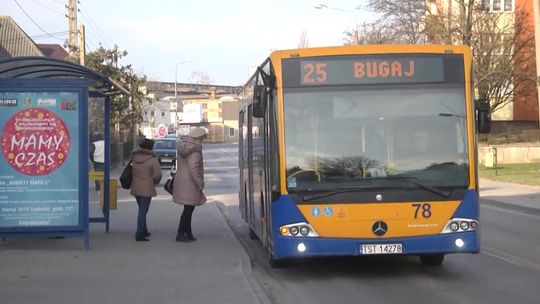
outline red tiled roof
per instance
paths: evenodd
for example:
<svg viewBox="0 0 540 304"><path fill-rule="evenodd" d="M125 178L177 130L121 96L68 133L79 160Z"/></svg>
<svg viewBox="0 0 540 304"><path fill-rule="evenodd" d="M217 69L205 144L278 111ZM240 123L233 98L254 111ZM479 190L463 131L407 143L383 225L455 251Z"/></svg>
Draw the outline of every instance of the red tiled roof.
<svg viewBox="0 0 540 304"><path fill-rule="evenodd" d="M64 60L68 57L68 53L61 45L55 44L37 44L38 47L45 56L46 57L55 59Z"/></svg>

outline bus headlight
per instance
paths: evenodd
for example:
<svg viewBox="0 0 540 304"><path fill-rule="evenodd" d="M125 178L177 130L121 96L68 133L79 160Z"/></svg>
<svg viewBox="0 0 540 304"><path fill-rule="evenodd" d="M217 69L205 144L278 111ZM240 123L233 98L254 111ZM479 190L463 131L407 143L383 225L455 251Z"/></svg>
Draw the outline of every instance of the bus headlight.
<svg viewBox="0 0 540 304"><path fill-rule="evenodd" d="M295 223L281 226L280 228L280 232L282 236L303 237L316 237L320 236L318 234L309 223L301 222L299 223Z"/></svg>
<svg viewBox="0 0 540 304"><path fill-rule="evenodd" d="M472 219L459 218L456 218L449 220L445 227L441 233L450 233L459 232L474 231L478 229L479 224L478 220Z"/></svg>
<svg viewBox="0 0 540 304"><path fill-rule="evenodd" d="M463 240L458 238L458 239L455 240L455 245L460 248L462 248L464 245L465 244Z"/></svg>

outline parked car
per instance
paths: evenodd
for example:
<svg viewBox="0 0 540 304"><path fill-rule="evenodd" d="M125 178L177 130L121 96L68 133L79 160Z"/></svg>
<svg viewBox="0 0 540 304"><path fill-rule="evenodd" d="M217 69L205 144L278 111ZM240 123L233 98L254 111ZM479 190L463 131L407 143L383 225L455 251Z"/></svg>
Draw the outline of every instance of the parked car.
<svg viewBox="0 0 540 304"><path fill-rule="evenodd" d="M176 160L176 138L164 137L163 138L159 138L155 140L154 151L158 158L161 167L172 167Z"/></svg>

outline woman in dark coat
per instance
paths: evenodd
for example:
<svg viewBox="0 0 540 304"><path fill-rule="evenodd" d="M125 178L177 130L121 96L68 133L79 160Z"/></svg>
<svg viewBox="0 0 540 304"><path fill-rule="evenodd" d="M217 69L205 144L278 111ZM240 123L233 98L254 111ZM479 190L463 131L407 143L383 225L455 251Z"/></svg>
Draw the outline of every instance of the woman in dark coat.
<svg viewBox="0 0 540 304"><path fill-rule="evenodd" d="M192 233L191 224L192 214L196 206L200 206L206 202L206 198L203 193L204 185L202 146L202 138L207 134L204 128L194 128L188 136L183 138L181 142L177 145L177 168L173 188L173 202L184 205L184 208L180 219L176 241L183 242L188 242L196 240Z"/></svg>
<svg viewBox="0 0 540 304"><path fill-rule="evenodd" d="M139 144L140 148L132 153L133 178L130 193L131 195L135 196L138 206L137 228L135 237L136 241L149 241L150 234L148 231L146 223L146 218L152 197L157 195L155 185L159 184L162 176L160 165L156 156L153 151L154 141L149 139L143 139Z"/></svg>

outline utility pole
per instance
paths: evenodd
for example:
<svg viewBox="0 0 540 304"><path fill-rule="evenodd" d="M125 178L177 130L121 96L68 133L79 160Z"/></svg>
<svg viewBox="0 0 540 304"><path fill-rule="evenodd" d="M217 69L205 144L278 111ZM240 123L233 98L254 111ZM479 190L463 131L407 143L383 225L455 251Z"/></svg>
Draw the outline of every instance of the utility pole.
<svg viewBox="0 0 540 304"><path fill-rule="evenodd" d="M79 46L80 44L80 65L85 66L85 55L86 51L85 46L85 26L81 24L80 27Z"/></svg>
<svg viewBox="0 0 540 304"><path fill-rule="evenodd" d="M77 11L78 13L77 4L77 0L68 0L68 4L66 7L68 11L68 15L65 16L68 18L68 50L70 58L75 58L77 53L78 45L77 36L78 32L77 19Z"/></svg>

